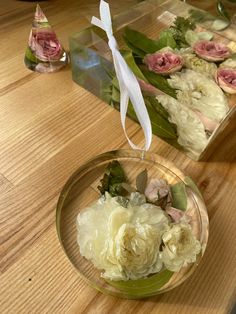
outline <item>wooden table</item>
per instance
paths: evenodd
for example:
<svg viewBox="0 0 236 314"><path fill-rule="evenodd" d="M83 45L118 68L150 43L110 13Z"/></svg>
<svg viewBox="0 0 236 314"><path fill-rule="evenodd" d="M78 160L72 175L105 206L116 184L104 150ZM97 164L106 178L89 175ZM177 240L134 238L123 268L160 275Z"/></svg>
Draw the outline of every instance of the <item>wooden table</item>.
<svg viewBox="0 0 236 314"><path fill-rule="evenodd" d="M0 62L0 90L1 94L0 113L0 237L1 244L0 253L1 280L0 285L0 313L163 313L230 313L235 301L236 261L235 257L236 219L236 163L236 134L229 137L225 150L218 149L208 162L195 162L154 136L151 150L172 161L194 179L203 193L209 211L210 223L210 233L209 244L203 260L193 276L182 285L169 293L145 300L137 301L119 299L103 295L94 290L82 281L65 256L59 244L55 224L55 208L62 186L71 174L90 157L106 151L128 146L121 127L119 113L74 83L71 78L71 71L69 66L57 73L46 75L30 72L22 63L36 3L10 0L1 3L0 20L1 47ZM68 47L68 35L87 25L92 14L97 14L98 1L77 1L54 0L41 2L41 6L53 25L64 46ZM130 136L137 144L143 140L142 133L138 125L128 119L127 125ZM117 12L135 2L134 0L110 1L113 11Z"/></svg>

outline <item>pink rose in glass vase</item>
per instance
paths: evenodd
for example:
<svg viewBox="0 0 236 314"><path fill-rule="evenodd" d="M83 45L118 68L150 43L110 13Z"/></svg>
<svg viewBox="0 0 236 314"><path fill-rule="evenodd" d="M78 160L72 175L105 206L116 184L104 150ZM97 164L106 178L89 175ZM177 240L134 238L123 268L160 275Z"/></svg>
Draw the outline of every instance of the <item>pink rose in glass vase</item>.
<svg viewBox="0 0 236 314"><path fill-rule="evenodd" d="M236 94L236 70L234 69L223 68L219 68L216 73L216 81L219 86L226 92L230 94Z"/></svg>
<svg viewBox="0 0 236 314"><path fill-rule="evenodd" d="M194 52L200 57L208 61L214 61L212 62L218 61L222 61L227 58L231 55L231 51L230 50L226 45L212 41L202 40L203 41L198 41L193 47Z"/></svg>
<svg viewBox="0 0 236 314"><path fill-rule="evenodd" d="M143 61L147 66L150 71L160 74L168 74L173 73L180 70L181 69L183 65L183 61L182 57L172 52L168 51L169 52L165 52L159 53L157 52L153 54L149 54L145 56Z"/></svg>
<svg viewBox="0 0 236 314"><path fill-rule="evenodd" d="M59 60L62 54L63 50L61 45L56 36L55 32L50 29L44 28L41 29L36 31L32 30L29 41L29 46L33 52L34 52L36 57L40 60L45 62L50 61L55 61Z"/></svg>

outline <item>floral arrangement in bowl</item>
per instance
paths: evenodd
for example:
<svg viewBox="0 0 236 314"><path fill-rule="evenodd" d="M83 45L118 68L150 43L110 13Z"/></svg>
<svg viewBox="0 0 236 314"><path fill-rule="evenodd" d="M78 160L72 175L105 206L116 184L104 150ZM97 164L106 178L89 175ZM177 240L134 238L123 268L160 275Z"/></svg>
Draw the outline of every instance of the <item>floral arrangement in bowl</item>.
<svg viewBox="0 0 236 314"><path fill-rule="evenodd" d="M57 228L60 241L65 253L80 275L91 285L102 292L120 297L131 298L141 298L159 294L174 288L189 277L193 272L203 256L206 247L208 236L208 219L206 209L200 193L191 179L185 176L171 163L153 154L136 151L123 151L105 152L79 168L77 172L69 179L61 193L57 209Z"/></svg>
<svg viewBox="0 0 236 314"><path fill-rule="evenodd" d="M101 181L102 185L98 187L102 195L95 203L79 214L77 219L78 235L78 241L81 255L92 261L95 267L103 270L102 277L113 281L122 280L126 281L147 278L150 274L157 273L164 269L177 273L184 266L196 262L197 256L201 251L201 244L194 235L190 223L192 219L189 208L185 211L183 206L179 205L180 209L173 207L178 201L179 194L176 200L176 193L185 193L184 188L181 184L171 186L163 179L153 178L148 182L148 174L146 169L139 174L136 179L136 188L129 185L124 172L119 162L114 159L107 167L104 176Z"/></svg>

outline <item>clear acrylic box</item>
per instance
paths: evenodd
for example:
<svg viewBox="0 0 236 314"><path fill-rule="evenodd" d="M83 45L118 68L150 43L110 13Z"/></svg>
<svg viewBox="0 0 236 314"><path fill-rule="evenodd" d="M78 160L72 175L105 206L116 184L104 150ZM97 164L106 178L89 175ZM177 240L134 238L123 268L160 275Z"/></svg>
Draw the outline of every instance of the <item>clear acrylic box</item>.
<svg viewBox="0 0 236 314"><path fill-rule="evenodd" d="M75 34L69 37L72 72L72 77L75 82L101 99L119 110L119 100L115 90L110 89L112 78L112 72L114 75L114 69L111 54L108 46L105 32L94 26L90 27ZM158 0L150 0L139 3L131 9L113 17L113 30L120 49L128 49L123 39L123 33L126 26L143 33L148 37L153 39L157 39L161 31L168 28L173 22L177 16L189 17L189 10L193 7L183 2L176 0L168 0L164 1ZM236 95L229 96L229 108L228 113L209 137L207 144L203 150L199 153L193 153L185 148L180 146L177 139L166 138L159 133L153 127L153 133L178 149L183 150L191 158L195 160L204 160L209 159L212 153L217 149L224 149L224 144L228 136L236 131L235 121L236 115ZM211 30L212 21L200 25L201 28L208 29L214 34L214 40L225 43L236 53L236 26L233 24L225 30L216 32ZM136 119L130 114L130 118ZM235 150L235 146L229 149Z"/></svg>

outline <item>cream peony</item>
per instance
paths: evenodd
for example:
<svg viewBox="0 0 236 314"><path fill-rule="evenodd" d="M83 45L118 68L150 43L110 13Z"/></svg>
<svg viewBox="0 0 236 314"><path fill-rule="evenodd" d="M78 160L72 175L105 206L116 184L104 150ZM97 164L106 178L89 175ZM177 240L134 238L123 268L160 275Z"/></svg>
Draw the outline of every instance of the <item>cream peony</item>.
<svg viewBox="0 0 236 314"><path fill-rule="evenodd" d="M164 246L163 250L160 254L161 259L167 269L175 272L179 271L182 267L186 266L190 263L195 263L197 256L201 250L201 245L199 241L195 237L192 232L190 225L186 223L181 223L177 224L174 224L167 230L163 233L162 238Z"/></svg>
<svg viewBox="0 0 236 314"><path fill-rule="evenodd" d="M137 205L132 195L133 202L129 203L127 208L122 207L118 202L116 198L112 198L107 192L105 197L101 197L97 202L83 211L77 218L77 223L78 235L77 239L80 249L81 255L92 261L96 268L104 270L102 277L112 280L124 280L144 278L150 274L158 272L162 267L162 263L159 257L159 249L161 242L161 236L168 226L170 220L165 212L155 205L141 202L141 204Z"/></svg>
<svg viewBox="0 0 236 314"><path fill-rule="evenodd" d="M204 127L201 121L195 113L184 105L175 99L169 96L165 95L160 95L156 97L162 105L168 112L170 116L169 121L177 125L178 143L186 149L190 151L195 155L198 155L204 149L208 142Z"/></svg>
<svg viewBox="0 0 236 314"><path fill-rule="evenodd" d="M197 110L208 118L217 122L220 122L226 115L229 109L226 98L220 87L212 80L201 74L191 70L187 69L185 71L179 72L172 75L168 82L170 86L178 90L177 93L177 98L186 106L194 110Z"/></svg>

